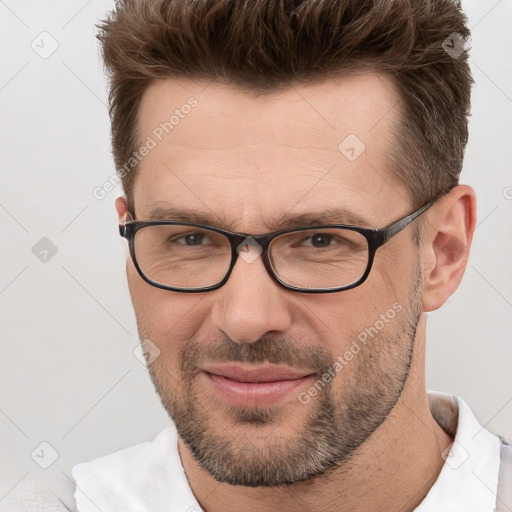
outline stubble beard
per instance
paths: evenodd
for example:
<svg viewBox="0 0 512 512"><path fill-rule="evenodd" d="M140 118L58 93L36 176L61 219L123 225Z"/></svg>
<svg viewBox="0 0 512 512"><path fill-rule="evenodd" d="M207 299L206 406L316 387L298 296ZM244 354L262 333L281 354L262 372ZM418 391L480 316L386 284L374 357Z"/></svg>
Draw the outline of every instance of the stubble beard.
<svg viewBox="0 0 512 512"><path fill-rule="evenodd" d="M178 434L201 467L219 482L250 487L271 487L291 484L312 479L331 470L347 468L357 450L387 418L399 399L406 383L411 365L417 328L421 315L421 295L418 275L411 294L411 302L389 324L354 356L347 367L343 368L307 405L296 402L294 406L245 407L226 404L222 407L198 395L197 378L200 372L195 363L207 354L221 361L284 364L297 368L318 368L318 379L334 365L336 359L319 347L304 348L298 353L296 343L285 338L265 337L252 344L238 344L227 338L213 346L191 340L180 353L180 371L173 376L158 358L149 368L150 375L164 407L175 424ZM285 412L290 407L303 411L290 426L289 416Z"/></svg>

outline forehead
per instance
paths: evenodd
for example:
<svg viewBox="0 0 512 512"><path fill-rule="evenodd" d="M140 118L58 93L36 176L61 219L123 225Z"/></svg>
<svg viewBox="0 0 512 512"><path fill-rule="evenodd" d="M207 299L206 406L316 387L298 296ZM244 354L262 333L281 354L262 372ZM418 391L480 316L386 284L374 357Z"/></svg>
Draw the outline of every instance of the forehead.
<svg viewBox="0 0 512 512"><path fill-rule="evenodd" d="M403 213L409 194L393 178L386 163L386 156L393 146L393 127L398 121L398 99L391 80L374 72L309 85L293 86L279 91L257 96L228 85L187 80L159 80L152 83L143 96L139 109L138 126L140 144L150 148L140 160L133 193L137 218L145 218L155 207L194 210L205 218L224 219L239 230L260 229L286 213L305 214L342 207L350 215L382 221L382 211Z"/></svg>

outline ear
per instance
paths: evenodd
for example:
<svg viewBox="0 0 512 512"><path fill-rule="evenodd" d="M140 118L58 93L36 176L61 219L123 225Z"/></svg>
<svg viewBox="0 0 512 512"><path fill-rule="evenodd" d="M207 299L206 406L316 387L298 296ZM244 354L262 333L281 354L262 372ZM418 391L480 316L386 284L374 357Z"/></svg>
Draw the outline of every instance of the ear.
<svg viewBox="0 0 512 512"><path fill-rule="evenodd" d="M126 220L126 216L130 214L128 214L126 197L122 196L121 196L116 199L115 203L115 207L117 212L119 221L120 223L124 223Z"/></svg>
<svg viewBox="0 0 512 512"><path fill-rule="evenodd" d="M462 279L467 263L476 222L476 196L474 190L466 185L458 185L450 193L438 200L430 212L425 222L422 249L422 258L424 275L423 288L423 311L427 312L435 310L442 306L458 287Z"/></svg>

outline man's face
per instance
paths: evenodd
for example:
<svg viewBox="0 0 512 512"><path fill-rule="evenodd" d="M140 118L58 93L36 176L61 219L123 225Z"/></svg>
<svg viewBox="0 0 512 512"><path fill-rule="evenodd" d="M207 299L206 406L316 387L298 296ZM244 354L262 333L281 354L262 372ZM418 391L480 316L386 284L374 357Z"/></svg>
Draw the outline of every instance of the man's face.
<svg viewBox="0 0 512 512"><path fill-rule="evenodd" d="M411 225L378 250L370 277L359 287L338 293L304 294L282 289L267 273L260 257L251 262L239 258L227 284L215 291L190 294L167 291L150 286L141 279L130 260L126 269L141 339L149 339L161 352L149 367L152 380L181 437L202 467L220 481L247 486L273 486L309 479L347 461L386 418L398 400L408 374L421 306L421 275ZM210 225L245 233L260 234L288 227L274 224L284 214L322 213L325 209L342 208L367 220L367 227L382 227L412 211L407 190L394 180L386 164L386 152L392 151L393 127L397 120L397 96L390 81L373 73L307 86L299 86L259 98L227 86L171 80L154 82L144 95L139 113L140 140L144 143L149 135L158 143L141 162L133 193L135 219L150 220L156 207L189 209L211 219ZM215 364L231 364L247 370L279 366L297 371L306 376L290 385L279 384L281 393L269 392L269 385L238 385L225 392L226 384L205 371ZM156 129L178 109L180 118L169 133ZM198 103L192 108L181 108L192 95ZM341 216L338 223L349 223L350 218Z"/></svg>

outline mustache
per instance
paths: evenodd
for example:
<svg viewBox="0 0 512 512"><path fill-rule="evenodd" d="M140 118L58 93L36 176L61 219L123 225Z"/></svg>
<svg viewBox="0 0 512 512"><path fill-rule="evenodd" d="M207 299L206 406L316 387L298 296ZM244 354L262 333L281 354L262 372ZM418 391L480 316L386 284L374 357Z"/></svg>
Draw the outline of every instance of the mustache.
<svg viewBox="0 0 512 512"><path fill-rule="evenodd" d="M334 363L334 359L324 350L320 347L309 346L293 341L289 337L275 336L265 336L252 343L237 343L226 336L220 340L214 342L210 341L199 341L193 340L180 350L181 371L186 374L195 374L200 372L198 368L201 363L210 362L228 363L233 362L254 364L267 362L274 365L280 365L306 371L311 371L320 375L324 374Z"/></svg>

